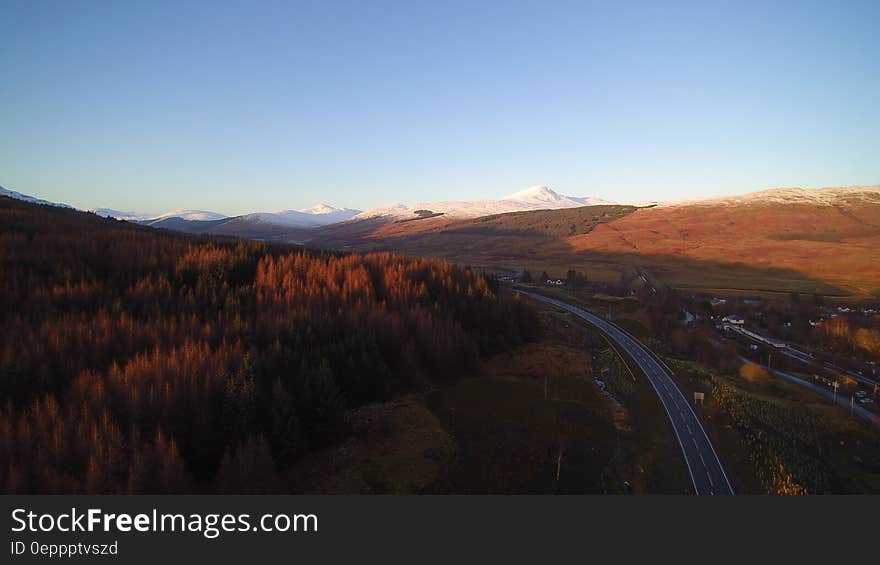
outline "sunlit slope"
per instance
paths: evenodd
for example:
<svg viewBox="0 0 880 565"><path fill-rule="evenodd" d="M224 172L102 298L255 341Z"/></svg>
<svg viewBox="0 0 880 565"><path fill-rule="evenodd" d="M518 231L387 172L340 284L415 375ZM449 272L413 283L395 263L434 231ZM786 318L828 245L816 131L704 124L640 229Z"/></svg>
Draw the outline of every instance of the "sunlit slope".
<svg viewBox="0 0 880 565"><path fill-rule="evenodd" d="M563 210L547 210L496 215L457 221L443 216L408 222L390 221L356 222L327 229L315 236L316 243L351 249L401 250L413 254L432 256L489 269L546 271L560 277L569 269L583 270L592 279L616 281L635 272L644 272L659 282L685 288L865 295L878 292L880 285L880 193L871 186L864 191L846 189L842 192L810 191L808 198L791 191L769 191L750 197L642 208L627 206L592 206Z"/></svg>
<svg viewBox="0 0 880 565"><path fill-rule="evenodd" d="M612 223L600 225L589 233L566 238L574 254L588 252L643 256L653 263L664 257L719 263L769 269L784 269L859 293L868 293L880 288L880 204L856 200L832 205L818 205L803 203L762 202L736 205L691 205L641 209ZM713 286L694 278L692 273L678 274L671 270L663 274L671 283L686 286ZM742 288L766 288L768 282L759 278L741 283Z"/></svg>

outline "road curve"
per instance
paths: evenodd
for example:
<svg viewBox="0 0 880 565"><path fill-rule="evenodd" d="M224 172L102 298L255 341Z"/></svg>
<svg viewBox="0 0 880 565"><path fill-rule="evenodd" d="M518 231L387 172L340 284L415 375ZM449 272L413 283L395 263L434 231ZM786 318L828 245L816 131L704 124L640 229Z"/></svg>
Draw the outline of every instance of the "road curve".
<svg viewBox="0 0 880 565"><path fill-rule="evenodd" d="M538 294L520 290L515 291L530 297L559 307L589 322L624 349L638 365L653 387L667 413L681 448L696 494L701 495L733 495L734 491L719 459L699 419L691 407L688 401L671 377L671 371L662 360L632 336L617 326L590 312L564 302Z"/></svg>

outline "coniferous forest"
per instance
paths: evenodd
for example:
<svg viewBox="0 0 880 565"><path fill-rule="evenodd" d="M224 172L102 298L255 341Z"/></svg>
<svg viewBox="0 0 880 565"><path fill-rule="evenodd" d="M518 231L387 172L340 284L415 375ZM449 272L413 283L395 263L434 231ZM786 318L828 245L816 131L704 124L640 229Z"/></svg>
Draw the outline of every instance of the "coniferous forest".
<svg viewBox="0 0 880 565"><path fill-rule="evenodd" d="M535 314L516 299L499 295L495 282L475 272L435 260L380 253L361 255L334 253L249 241L196 237L174 234L71 210L0 198L0 487L4 493L142 493L291 491L282 476L301 457L346 438L346 410L475 371L481 355L512 347L537 333Z"/></svg>

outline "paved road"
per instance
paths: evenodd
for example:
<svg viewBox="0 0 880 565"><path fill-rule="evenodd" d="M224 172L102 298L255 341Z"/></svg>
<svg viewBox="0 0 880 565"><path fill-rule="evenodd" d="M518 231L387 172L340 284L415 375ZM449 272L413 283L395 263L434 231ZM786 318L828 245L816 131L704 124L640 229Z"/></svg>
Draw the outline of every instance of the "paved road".
<svg viewBox="0 0 880 565"><path fill-rule="evenodd" d="M669 417L683 453L696 494L701 495L732 495L734 492L720 461L699 419L684 396L671 377L671 372L659 358L632 336L617 326L587 311L558 300L537 294L523 291L517 291L533 298L556 306L570 312L591 323L627 352L638 365L654 388Z"/></svg>

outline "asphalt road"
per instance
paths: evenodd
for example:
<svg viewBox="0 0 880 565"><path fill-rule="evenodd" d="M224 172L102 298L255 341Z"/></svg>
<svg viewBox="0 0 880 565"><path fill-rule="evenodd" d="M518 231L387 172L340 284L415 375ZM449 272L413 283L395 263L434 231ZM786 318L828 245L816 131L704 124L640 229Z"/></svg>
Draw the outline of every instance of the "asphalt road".
<svg viewBox="0 0 880 565"><path fill-rule="evenodd" d="M556 299L533 293L517 290L530 297L551 304L570 312L594 325L620 347L625 350L638 365L653 387L667 413L681 448L696 494L701 495L732 495L734 492L721 463L699 419L684 396L671 377L671 372L657 356L632 336L617 326L587 311Z"/></svg>

